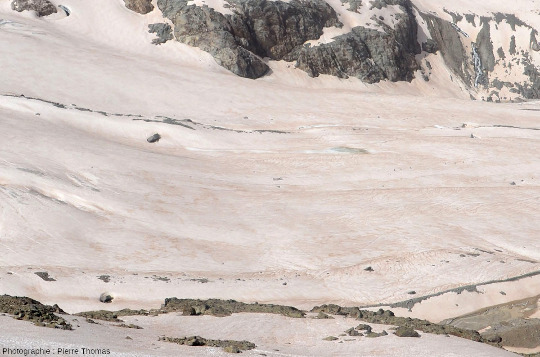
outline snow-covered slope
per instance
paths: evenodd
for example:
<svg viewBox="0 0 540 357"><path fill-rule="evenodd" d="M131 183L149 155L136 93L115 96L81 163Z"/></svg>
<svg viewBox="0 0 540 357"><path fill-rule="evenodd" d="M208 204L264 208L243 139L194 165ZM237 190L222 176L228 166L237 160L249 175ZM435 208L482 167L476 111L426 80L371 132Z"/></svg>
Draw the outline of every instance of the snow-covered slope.
<svg viewBox="0 0 540 357"><path fill-rule="evenodd" d="M71 12L38 18L30 12L13 12L8 0L0 0L1 85L0 90L0 131L5 134L0 146L0 247L0 293L30 296L72 312L103 308L97 297L106 290L116 296L111 308L157 307L166 297L221 297L246 301L277 302L306 307L329 302L359 305L396 302L410 298L410 291L423 295L469 284L506 278L540 270L538 160L539 141L538 102L497 104L469 101L469 89L459 81L440 54L419 54L433 66L427 82L419 75L411 82L364 84L358 78L341 79L324 75L312 78L286 61L268 61L272 73L256 80L241 78L218 66L208 53L175 41L153 46L148 24L165 21L158 8L144 16L128 10L121 0L61 1ZM468 8L468 2L457 2L448 12L485 14L502 8ZM414 1L419 11L450 17L434 2ZM532 25L531 2L519 1L514 12ZM510 41L504 20L493 33L493 41ZM457 24L473 37L478 29L463 20ZM486 306L503 297L491 295L473 307ZM525 29L516 28L519 48L524 49ZM57 281L45 281L33 273L46 271ZM157 132L162 140L151 145L146 139ZM111 275L110 283L97 278L102 275Z"/></svg>

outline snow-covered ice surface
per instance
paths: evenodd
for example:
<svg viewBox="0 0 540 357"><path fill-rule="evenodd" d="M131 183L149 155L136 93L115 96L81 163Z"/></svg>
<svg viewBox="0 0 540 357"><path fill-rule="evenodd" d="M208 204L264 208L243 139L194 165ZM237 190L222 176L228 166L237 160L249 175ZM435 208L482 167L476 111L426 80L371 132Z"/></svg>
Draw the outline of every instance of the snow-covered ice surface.
<svg viewBox="0 0 540 357"><path fill-rule="evenodd" d="M173 337L197 335L215 339L247 340L258 345L255 349L243 352L241 356L259 356L263 355L275 357L290 356L389 356L399 357L418 356L424 357L439 356L464 356L493 357L516 356L512 353L487 345L477 343L463 339L438 335L422 334L422 338L400 338L393 335L389 326L373 325L374 332L387 330L390 335L378 338L360 338L342 337L337 341L323 341L329 335L337 336L359 323L353 319L320 320L287 318L279 316L262 314L239 314L224 318L175 316L169 314L156 317L139 317L126 319L127 323L132 323L143 328L138 330L118 327L113 323L88 324L83 318L70 319L77 328L73 331L64 331L41 328L6 317L0 317L3 332L0 336L0 344L12 348L50 348L56 351L59 348L98 349L109 348L111 356L231 356L219 348L211 348L182 346L157 340L161 336Z"/></svg>
<svg viewBox="0 0 540 357"><path fill-rule="evenodd" d="M0 293L27 296L72 312L103 308L97 297L106 290L116 296L109 309L159 307L165 297L231 298L243 301L274 302L306 308L323 303L366 305L407 300L412 289L420 296L469 284L503 279L539 270L540 146L540 103L492 104L471 101L456 87L442 87L443 64L432 58L434 74L430 82L366 84L324 76L314 79L282 62L271 62L273 74L256 81L236 77L218 66L208 54L176 42L153 46L146 24L161 21L158 9L145 17L128 11L119 0L63 1L73 14L45 19L11 11L8 0L0 0L0 83L0 208ZM464 293L455 298L440 298L441 305L417 305L412 314L437 321L493 304L538 294L538 279L513 283L506 298L495 288L488 294ZM423 344L412 340L401 355L446 345L449 355L502 356L505 352L465 341L434 336ZM49 331L3 318L1 342L23 330L35 331L57 344L75 343L61 331ZM393 337L365 347L366 355L391 355ZM47 271L57 281L43 281L35 271ZM151 145L145 139L157 132L163 139ZM352 354L355 348L321 341ZM38 338L28 333L21 345ZM108 284L97 277L101 275L111 275Z"/></svg>

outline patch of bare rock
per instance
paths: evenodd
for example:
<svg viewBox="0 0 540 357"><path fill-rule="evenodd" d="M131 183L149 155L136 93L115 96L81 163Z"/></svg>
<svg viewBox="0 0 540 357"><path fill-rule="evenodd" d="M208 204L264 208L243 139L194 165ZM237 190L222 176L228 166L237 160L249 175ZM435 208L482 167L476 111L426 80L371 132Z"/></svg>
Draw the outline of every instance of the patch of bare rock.
<svg viewBox="0 0 540 357"><path fill-rule="evenodd" d="M198 336L189 336L191 337L176 338L166 337L162 337L158 340L169 342L176 343L180 345L193 346L217 347L221 347L225 352L232 353L241 353L242 351L249 350L256 348L256 346L254 343L247 341L223 340L218 340L208 339Z"/></svg>
<svg viewBox="0 0 540 357"><path fill-rule="evenodd" d="M52 306L41 304L40 302L27 297L19 297L4 295L0 297L0 312L11 315L16 319L33 322L34 324L38 326L54 328L66 330L71 330L72 326L56 314L67 314L57 305Z"/></svg>

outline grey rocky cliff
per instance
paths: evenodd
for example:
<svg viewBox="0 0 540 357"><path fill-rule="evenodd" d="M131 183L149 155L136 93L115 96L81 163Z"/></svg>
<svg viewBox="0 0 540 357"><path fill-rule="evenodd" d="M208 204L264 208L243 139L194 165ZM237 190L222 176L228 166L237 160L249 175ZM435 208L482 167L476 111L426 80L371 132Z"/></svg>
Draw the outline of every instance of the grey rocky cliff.
<svg viewBox="0 0 540 357"><path fill-rule="evenodd" d="M129 9L140 14L146 14L150 12L155 8L152 4L152 0L124 0L125 6Z"/></svg>
<svg viewBox="0 0 540 357"><path fill-rule="evenodd" d="M39 17L46 16L50 15L57 12L56 7L50 1L46 0L13 0L11 3L11 8L16 11L20 12L25 11L35 11Z"/></svg>
<svg viewBox="0 0 540 357"><path fill-rule="evenodd" d="M350 33L335 38L333 42L313 47L303 47L299 53L297 67L304 70L313 77L322 74L328 74L344 78L351 76L356 77L367 83L374 83L387 79L391 81L411 81L414 77L414 71L420 68L414 56L421 52L417 39L417 23L411 9L410 2L406 1L400 1L403 13L396 16L398 20L393 29L381 22L379 24L385 31L375 30L360 26L353 28Z"/></svg>
<svg viewBox="0 0 540 357"><path fill-rule="evenodd" d="M444 9L450 20L446 20L431 13L425 13L414 7L411 0L340 0L344 9L353 12L373 12L369 22L330 39L321 37L326 28L343 26L337 13L325 0L292 0L288 1L252 0L224 0L224 13L205 5L198 6L187 0L157 0L157 6L166 18L171 21L174 37L164 25L151 25L151 31L159 34L154 44L172 38L210 53L218 64L240 76L255 79L269 73L268 60L285 60L314 77L323 74L342 78L355 77L367 83L376 83L383 80L396 81L412 81L418 71L427 82L431 73L430 56L441 56L450 72L448 80L469 93L472 98L497 101L512 100L520 98L538 98L538 75L540 69L534 62L534 51L540 50L536 30L513 14L494 13L490 15L460 14ZM427 31L419 34L419 22L425 22ZM422 45L417 41L424 37ZM385 10L390 5L393 9Z"/></svg>
<svg viewBox="0 0 540 357"><path fill-rule="evenodd" d="M276 60L284 59L288 54L308 40L320 38L324 27L340 25L336 12L325 1L319 0L304 2L293 0L289 3L278 1L255 0L231 1L234 13L225 15L206 6L187 5L187 0L158 0L158 6L165 16L173 22L175 36L179 41L199 48L213 55L219 64L240 76L250 78L259 78L268 72L269 68L261 58L266 57Z"/></svg>
<svg viewBox="0 0 540 357"><path fill-rule="evenodd" d="M263 58L278 60L297 61L296 66L312 75L327 74L343 77L354 76L371 83L387 79L394 81L403 80L412 80L414 71L419 68L413 56L421 51L416 39L417 25L408 0L395 0L390 2L401 5L404 13L397 16L397 22L394 29L387 26L381 31L360 27L354 28L351 33L336 38L333 42L313 47L303 46L306 41L319 39L325 27L342 27L337 15L329 4L322 0L305 1L293 0L289 2L260 0L239 0L229 1L233 14L224 14L206 6L187 5L187 0L158 0L158 6L165 16L173 22L175 37L181 42L197 47L211 54L219 64L240 76L250 78L258 78L266 74L269 69ZM351 2L350 6L357 8L362 2Z"/></svg>

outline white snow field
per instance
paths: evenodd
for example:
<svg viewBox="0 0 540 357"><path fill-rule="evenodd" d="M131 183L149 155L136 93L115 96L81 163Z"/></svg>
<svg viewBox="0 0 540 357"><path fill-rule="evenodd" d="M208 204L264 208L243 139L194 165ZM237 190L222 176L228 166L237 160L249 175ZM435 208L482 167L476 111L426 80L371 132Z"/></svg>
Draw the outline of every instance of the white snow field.
<svg viewBox="0 0 540 357"><path fill-rule="evenodd" d="M343 337L341 341L323 341L329 335L337 335L358 323L352 319L321 320L307 319L294 319L268 314L240 314L222 318L206 316L197 317L175 316L169 314L151 317L126 318L126 322L136 324L143 328L138 330L116 327L111 323L89 324L79 317L73 323L76 328L74 331L63 331L39 327L7 317L0 317L3 332L0 336L0 344L14 348L37 348L45 346L55 351L59 348L78 349L80 356L83 347L87 349L109 348L112 356L232 356L218 348L182 346L176 344L158 341L159 336L172 336L199 335L217 339L248 340L257 343L257 348L243 352L241 356L259 356L264 355L273 357L294 356L360 356L364 357L387 356L399 357L422 356L460 356L493 357L516 356L513 353L487 345L451 336L423 334L421 338L401 338L394 336L388 326L380 325L373 325L374 331L388 330L390 335L379 338L351 338Z"/></svg>
<svg viewBox="0 0 540 357"><path fill-rule="evenodd" d="M121 0L66 0L52 3L68 6L71 16L57 14L47 18L11 11L9 0L0 0L0 225L0 294L27 296L46 304L57 304L70 313L104 308L98 297L108 291L116 297L105 309L158 308L165 298L217 298L285 304L307 309L325 303L358 306L393 303L419 296L540 271L540 102L495 104L469 100L469 94L448 80L449 72L440 56L430 55L433 71L430 82L364 84L356 79L342 80L327 76L312 78L287 62L270 62L273 73L258 80L242 79L218 66L209 54L174 41L155 47L146 25L163 20L158 9L145 16L127 10ZM157 342L157 335L200 335L210 338L254 339L260 348L245 355L292 356L308 355L417 356L504 356L512 353L466 340L425 334L419 339L382 338L339 344L321 340L329 334L336 334L355 324L345 320L299 321L277 316L239 315L221 319L164 316L139 318L140 331L85 324L73 332L50 330L0 316L0 344L11 346L89 344L110 346L118 356L161 355L222 355L221 350L191 348ZM449 293L395 313L423 318L436 322L486 307L540 294L540 276L504 283L504 296L499 285L486 285L477 292ZM442 12L442 7L461 12L505 11L521 14L529 23L539 19L538 1L490 1L481 6L467 1L414 1L421 9ZM48 272L55 281L43 281L35 272ZM161 141L150 145L146 139L159 132ZM109 274L109 283L97 278Z"/></svg>

